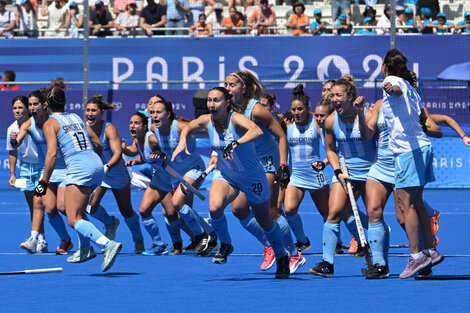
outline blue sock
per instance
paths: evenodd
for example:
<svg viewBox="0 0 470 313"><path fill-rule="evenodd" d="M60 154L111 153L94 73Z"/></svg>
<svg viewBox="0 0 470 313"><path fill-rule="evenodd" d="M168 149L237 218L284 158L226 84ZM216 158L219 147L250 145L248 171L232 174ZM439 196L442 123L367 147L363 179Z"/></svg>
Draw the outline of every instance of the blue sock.
<svg viewBox="0 0 470 313"><path fill-rule="evenodd" d="M288 222L285 217L282 214L277 221L277 225L278 224L282 234L284 241L284 245L286 249L290 252L292 256L296 256L298 252L298 251L295 246L292 238L291 229Z"/></svg>
<svg viewBox="0 0 470 313"><path fill-rule="evenodd" d="M199 222L202 227L206 233L207 234L209 234L213 232L214 230L210 224L202 217L192 208L191 209L194 213L198 219Z"/></svg>
<svg viewBox="0 0 470 313"><path fill-rule="evenodd" d="M164 244L162 240L157 222L153 216L154 215L150 215L150 216L146 218L142 218L142 222L145 228L151 237L153 241L153 245L158 245L160 246Z"/></svg>
<svg viewBox="0 0 470 313"><path fill-rule="evenodd" d="M132 235L132 238L134 242L139 241L143 241L143 237L141 229L138 215L134 212L133 212L132 216L124 219Z"/></svg>
<svg viewBox="0 0 470 313"><path fill-rule="evenodd" d="M113 223L113 219L111 217L101 205L99 205L96 212L90 215L94 218L106 225L109 225Z"/></svg>
<svg viewBox="0 0 470 313"><path fill-rule="evenodd" d="M351 215L351 216L347 222L345 223L347 228L352 236L356 239L360 246L360 239L356 223L354 215ZM368 224L367 220L365 225L363 222L361 217L361 222L364 230L368 228Z"/></svg>
<svg viewBox="0 0 470 313"><path fill-rule="evenodd" d="M178 220L171 222L165 217L165 221L166 227L170 236L172 243L178 242L182 243L182 238L180 232L180 221Z"/></svg>
<svg viewBox="0 0 470 313"><path fill-rule="evenodd" d="M424 206L429 217L430 217L435 215L435 211L427 201L423 200Z"/></svg>
<svg viewBox="0 0 470 313"><path fill-rule="evenodd" d="M229 244L231 244L231 238L228 229L227 221L225 215L222 215L222 217L218 219L215 219L211 218L211 224L219 239L220 243Z"/></svg>
<svg viewBox="0 0 470 313"><path fill-rule="evenodd" d="M90 246L90 240L84 236L77 232L79 245L79 248L86 248Z"/></svg>
<svg viewBox="0 0 470 313"><path fill-rule="evenodd" d="M200 224L198 219L196 215L192 209L187 205L184 205L179 212L179 214L181 218L193 233L195 237L196 236L201 234L204 233L204 230Z"/></svg>
<svg viewBox="0 0 470 313"><path fill-rule="evenodd" d="M103 235L91 222L81 219L75 223L74 228L78 233L84 237L85 237L93 242L102 248L106 248L109 244L110 240Z"/></svg>
<svg viewBox="0 0 470 313"><path fill-rule="evenodd" d="M264 246L270 246L270 244L267 238L266 238L264 230L262 228L256 220L254 216L253 212L250 211L249 215L244 219L243 220L239 220L241 225L251 234Z"/></svg>
<svg viewBox="0 0 470 313"><path fill-rule="evenodd" d="M334 260L334 255L338 238L340 226L339 223L331 223L325 222L323 229L323 260L333 264Z"/></svg>
<svg viewBox="0 0 470 313"><path fill-rule="evenodd" d="M375 223L370 223L368 231L368 237L372 255L373 264L378 264L382 266L385 266L387 262L385 256L385 251L388 251L388 243L386 246L386 233L388 233L388 228L382 220Z"/></svg>
<svg viewBox="0 0 470 313"><path fill-rule="evenodd" d="M302 221L300 215L297 213L293 215L287 215L286 217L287 221L295 236L297 240L298 241L302 243L306 243L307 239L303 228Z"/></svg>
<svg viewBox="0 0 470 313"><path fill-rule="evenodd" d="M284 240L282 235L281 230L277 222L273 222L273 227L268 231L264 231L264 232L272 247L276 258L280 258L286 256L287 252L284 245Z"/></svg>
<svg viewBox="0 0 470 313"><path fill-rule="evenodd" d="M50 224L54 229L58 235L61 241L70 241L71 239L65 227L65 223L59 213L54 217L50 217L48 214L48 220Z"/></svg>

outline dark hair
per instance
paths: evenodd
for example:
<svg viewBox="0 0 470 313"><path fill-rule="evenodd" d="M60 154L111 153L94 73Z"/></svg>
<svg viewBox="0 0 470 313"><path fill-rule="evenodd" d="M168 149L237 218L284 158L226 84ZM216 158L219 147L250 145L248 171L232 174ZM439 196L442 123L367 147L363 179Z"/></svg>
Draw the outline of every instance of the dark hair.
<svg viewBox="0 0 470 313"><path fill-rule="evenodd" d="M264 98L267 99L267 103L269 107L274 106L275 101L276 99L276 95L274 94L266 94L260 98Z"/></svg>
<svg viewBox="0 0 470 313"><path fill-rule="evenodd" d="M207 18L206 14L203 13L199 15L198 19L200 20L203 15L206 19Z"/></svg>
<svg viewBox="0 0 470 313"><path fill-rule="evenodd" d="M340 79L335 82L333 86L342 86L346 89L346 93L352 95L352 99L351 103L354 102L357 97L357 89L354 83L353 82L354 78L352 74L347 74Z"/></svg>
<svg viewBox="0 0 470 313"><path fill-rule="evenodd" d="M20 95L22 96L15 96L17 97L13 98L12 102L12 106L16 103L14 102L20 101L27 109L28 107L28 98L26 96Z"/></svg>
<svg viewBox="0 0 470 313"><path fill-rule="evenodd" d="M102 94L98 94L94 96L87 101L87 105L93 103L93 104L97 104L100 110L114 110L116 107L117 106L113 104L109 104L104 101L104 98Z"/></svg>
<svg viewBox="0 0 470 313"><path fill-rule="evenodd" d="M170 112L170 116L169 119L172 120L176 119L177 117L173 110L173 106L171 102L163 99L161 100L156 102L156 103L160 103L164 105L164 107L165 111Z"/></svg>
<svg viewBox="0 0 470 313"><path fill-rule="evenodd" d="M331 114L335 109L331 103L331 100L328 98L320 100L321 101L316 104L316 108L318 106L326 106L328 109L328 114Z"/></svg>
<svg viewBox="0 0 470 313"><path fill-rule="evenodd" d="M323 85L323 86L327 84L328 83L332 83L333 84L337 81L335 80L330 80L326 81Z"/></svg>
<svg viewBox="0 0 470 313"><path fill-rule="evenodd" d="M310 97L304 93L303 88L304 90L304 86L302 84L298 84L292 91L293 96L291 102L291 103L294 101L301 101L307 109L309 107L309 103Z"/></svg>
<svg viewBox="0 0 470 313"><path fill-rule="evenodd" d="M403 78L404 79L409 82L410 85L416 85L416 81L412 77L411 73L406 64L408 62L407 58L403 55L401 51L397 49L392 49L387 52L383 62L387 71L388 75L391 75Z"/></svg>
<svg viewBox="0 0 470 313"><path fill-rule="evenodd" d="M6 75L7 81L13 82L11 81L15 81L16 77L16 75L14 71L10 70L6 70L5 72L4 70L4 75L5 77Z"/></svg>
<svg viewBox="0 0 470 313"><path fill-rule="evenodd" d="M47 95L49 91L49 89L45 87L42 88L38 90L33 91L29 96L29 98L33 97L38 98L40 103L43 104L46 102L47 102Z"/></svg>
<svg viewBox="0 0 470 313"><path fill-rule="evenodd" d="M47 101L50 109L55 112L60 111L64 111L66 103L65 91L67 87L63 80L59 79L54 79L56 80L51 81L51 87L49 92L47 96Z"/></svg>
<svg viewBox="0 0 470 313"><path fill-rule="evenodd" d="M215 90L223 93L224 97L224 99L229 101L230 103L230 105L227 110L228 111L232 110L240 113L240 110L234 106L232 99L232 96L226 88L217 86L211 89L209 92Z"/></svg>
<svg viewBox="0 0 470 313"><path fill-rule="evenodd" d="M238 80L242 79L241 83L246 89L244 96L245 103L248 103L252 98L256 99L260 99L266 92L264 85L250 72L246 70L242 71L234 71L228 75L234 76Z"/></svg>
<svg viewBox="0 0 470 313"><path fill-rule="evenodd" d="M138 112L134 113L131 117L133 116L137 116L141 118L142 122L142 123L145 127L146 129L148 126L148 117L144 114L140 112Z"/></svg>

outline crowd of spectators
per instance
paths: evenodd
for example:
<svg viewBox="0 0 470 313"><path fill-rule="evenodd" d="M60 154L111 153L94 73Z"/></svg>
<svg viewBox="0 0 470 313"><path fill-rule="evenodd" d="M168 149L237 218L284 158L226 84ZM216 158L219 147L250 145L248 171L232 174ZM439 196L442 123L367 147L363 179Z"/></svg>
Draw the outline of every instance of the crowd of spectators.
<svg viewBox="0 0 470 313"><path fill-rule="evenodd" d="M377 15L377 0L352 0L357 3L366 5L362 13L362 19L354 23L351 13L351 0L324 0L331 3L331 17L323 18L322 9L316 8L306 12L306 5L313 2L309 0L291 2L287 0L252 0L228 0L228 15L224 16L224 5L216 0L115 0L111 3L107 0L89 0L89 25L90 35L99 37L114 36L128 36L191 35L197 39L202 36L251 34L258 35L285 33L286 28L291 35L316 35L335 34L380 35L390 33L392 12L388 2ZM9 38L16 36L36 37L40 36L55 37L83 37L83 6L72 0L43 0L40 9L37 0L18 0L7 10L6 0L0 0L0 37ZM397 33L417 33L428 34L457 33L470 34L470 11L465 11L462 17L449 21L446 14L441 10L437 0L396 0L396 17L395 23ZM290 5L282 23L277 17L274 5ZM45 28L38 28L38 21L40 17L48 20ZM247 7L257 5L246 15Z"/></svg>

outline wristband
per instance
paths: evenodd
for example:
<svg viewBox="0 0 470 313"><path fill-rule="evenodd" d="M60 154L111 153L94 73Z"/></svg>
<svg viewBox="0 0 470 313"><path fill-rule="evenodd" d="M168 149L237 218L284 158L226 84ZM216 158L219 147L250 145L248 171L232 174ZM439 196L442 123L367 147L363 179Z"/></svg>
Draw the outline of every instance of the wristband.
<svg viewBox="0 0 470 313"><path fill-rule="evenodd" d="M216 151L213 151L211 155L211 157L216 156L217 158L218 154Z"/></svg>
<svg viewBox="0 0 470 313"><path fill-rule="evenodd" d="M338 169L334 170L335 177L336 176L339 180L338 176L341 174L343 174L343 173L341 169Z"/></svg>
<svg viewBox="0 0 470 313"><path fill-rule="evenodd" d="M462 139L466 137L469 137L465 134L462 136L461 137Z"/></svg>
<svg viewBox="0 0 470 313"><path fill-rule="evenodd" d="M280 167L288 167L289 165L290 164L284 163L281 162L280 165Z"/></svg>

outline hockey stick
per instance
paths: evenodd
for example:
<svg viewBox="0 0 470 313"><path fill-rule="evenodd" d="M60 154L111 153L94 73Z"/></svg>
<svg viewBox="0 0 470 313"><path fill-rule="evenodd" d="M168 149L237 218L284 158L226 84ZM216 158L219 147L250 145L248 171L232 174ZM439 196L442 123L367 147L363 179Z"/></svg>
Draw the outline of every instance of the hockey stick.
<svg viewBox="0 0 470 313"><path fill-rule="evenodd" d="M365 257L368 267L373 267L371 256L369 250L369 245L366 239L363 227L360 219L359 212L352 187L351 182L347 180L347 188L350 201L356 224L358 231L361 246L364 252ZM348 171L345 160L342 156L340 159L340 164L342 172L349 177Z"/></svg>
<svg viewBox="0 0 470 313"><path fill-rule="evenodd" d="M190 184L179 174L172 168L168 164L167 159L166 157L163 161L162 166L166 171L174 177L190 191L196 195L202 200L205 200L205 196L203 195L196 189Z"/></svg>
<svg viewBox="0 0 470 313"><path fill-rule="evenodd" d="M53 273L58 272L62 272L63 268L61 267L57 267L59 268L51 268L35 269L20 271L4 272L0 272L0 275L15 275L34 274Z"/></svg>
<svg viewBox="0 0 470 313"><path fill-rule="evenodd" d="M215 169L215 165L213 164L205 170L192 184L192 185L195 189L199 189L207 176ZM187 195L188 195L188 191L181 185L181 189L184 194Z"/></svg>

